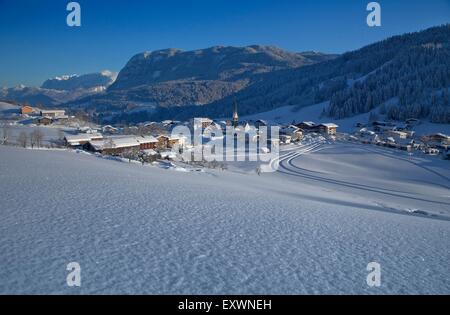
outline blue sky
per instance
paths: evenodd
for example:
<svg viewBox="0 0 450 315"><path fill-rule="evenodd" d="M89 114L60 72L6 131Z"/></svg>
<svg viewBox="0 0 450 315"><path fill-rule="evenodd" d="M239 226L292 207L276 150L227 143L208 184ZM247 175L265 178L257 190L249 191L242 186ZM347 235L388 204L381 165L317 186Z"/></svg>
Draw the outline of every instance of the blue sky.
<svg viewBox="0 0 450 315"><path fill-rule="evenodd" d="M65 74L82 74L106 69L119 71L134 54L148 50L157 50L171 47L188 50L220 45L244 46L254 44L274 45L292 51L312 50L333 53L340 53L355 49L390 36L423 29L432 26L450 22L450 0L392 0L378 1L382 7L382 28L369 28L366 23L368 0L317 0L313 1L285 0L127 0L79 0L82 11L82 25L79 29L66 26L66 6L69 0L0 0L0 86L14 86L20 83L31 86L39 85L47 78Z"/></svg>

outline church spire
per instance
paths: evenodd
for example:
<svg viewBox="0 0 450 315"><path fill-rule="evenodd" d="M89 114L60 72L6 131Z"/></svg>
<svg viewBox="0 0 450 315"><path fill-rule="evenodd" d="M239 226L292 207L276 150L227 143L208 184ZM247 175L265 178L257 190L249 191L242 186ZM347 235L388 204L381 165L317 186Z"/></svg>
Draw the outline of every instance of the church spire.
<svg viewBox="0 0 450 315"><path fill-rule="evenodd" d="M234 128L238 127L239 119L237 107L237 103L235 98L234 100L234 104L233 121L233 126Z"/></svg>

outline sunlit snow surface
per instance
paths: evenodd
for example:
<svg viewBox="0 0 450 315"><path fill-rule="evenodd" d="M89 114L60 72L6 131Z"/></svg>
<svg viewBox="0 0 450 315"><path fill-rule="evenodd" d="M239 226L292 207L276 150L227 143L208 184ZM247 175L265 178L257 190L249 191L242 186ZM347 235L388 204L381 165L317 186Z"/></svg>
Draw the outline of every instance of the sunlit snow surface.
<svg viewBox="0 0 450 315"><path fill-rule="evenodd" d="M0 293L63 294L99 294L122 293L157 294L329 294L359 293L376 294L450 293L450 162L432 158L416 157L371 146L344 144L325 144L321 146L283 152L279 172L259 175L254 172L213 171L199 172L181 172L102 159L95 156L65 151L39 151L0 146ZM80 262L82 282L80 288L70 288L66 285L67 265L71 261ZM381 263L381 288L371 288L366 285L367 264L373 261Z"/></svg>

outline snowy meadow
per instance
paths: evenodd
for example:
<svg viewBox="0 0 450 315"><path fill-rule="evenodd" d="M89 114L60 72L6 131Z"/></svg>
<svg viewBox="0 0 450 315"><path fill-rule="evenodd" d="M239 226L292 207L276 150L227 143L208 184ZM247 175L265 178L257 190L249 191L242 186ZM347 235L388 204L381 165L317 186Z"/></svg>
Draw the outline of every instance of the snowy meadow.
<svg viewBox="0 0 450 315"><path fill-rule="evenodd" d="M0 293L55 294L289 294L450 294L450 288L450 170L446 161L424 157L412 157L402 153L353 144L325 143L321 146L306 145L281 152L279 171L258 176L255 172L230 169L226 171L182 172L109 160L73 151L31 150L0 146ZM81 287L68 287L66 265L71 262L78 262L81 268ZM367 286L367 266L372 261L381 265L381 287Z"/></svg>

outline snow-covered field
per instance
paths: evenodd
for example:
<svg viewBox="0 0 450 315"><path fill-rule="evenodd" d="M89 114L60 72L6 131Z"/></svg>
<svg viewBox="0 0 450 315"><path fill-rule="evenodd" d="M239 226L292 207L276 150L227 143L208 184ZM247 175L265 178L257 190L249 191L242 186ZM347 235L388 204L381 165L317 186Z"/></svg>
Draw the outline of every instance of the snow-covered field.
<svg viewBox="0 0 450 315"><path fill-rule="evenodd" d="M219 294L336 294L350 293L377 294L450 293L450 162L426 157L410 157L402 153L353 144L336 143L293 146L282 153L279 172L262 174L227 171L181 172L102 159L95 156L67 151L39 151L0 146L0 293L51 293L74 294L80 293ZM66 286L67 264L74 261L81 263L81 288L70 288ZM371 288L366 285L367 264L374 261L381 264L381 288Z"/></svg>

